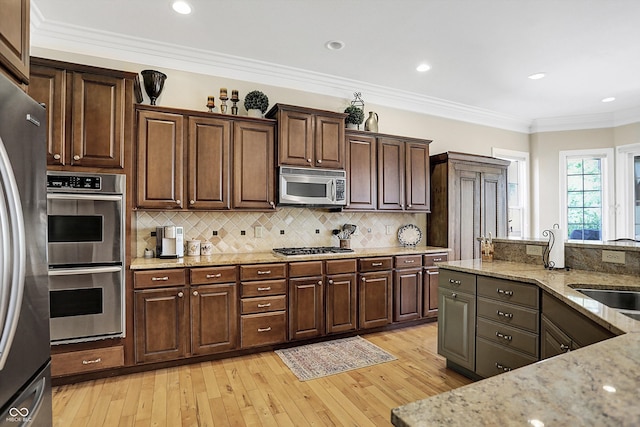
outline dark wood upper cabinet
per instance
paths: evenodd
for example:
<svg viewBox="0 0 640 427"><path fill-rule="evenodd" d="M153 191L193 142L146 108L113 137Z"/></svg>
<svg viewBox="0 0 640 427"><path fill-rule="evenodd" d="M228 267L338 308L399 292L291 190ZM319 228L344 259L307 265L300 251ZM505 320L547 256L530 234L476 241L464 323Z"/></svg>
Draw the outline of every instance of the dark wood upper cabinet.
<svg viewBox="0 0 640 427"><path fill-rule="evenodd" d="M29 61L30 35L30 0L1 0L0 5L1 10L0 17L0 69L4 69L6 74L13 78L16 83L21 84L29 84L29 71L30 65Z"/></svg>
<svg viewBox="0 0 640 427"><path fill-rule="evenodd" d="M65 91L66 85L66 71L62 69L32 65L30 81L28 92L31 97L46 106L48 128L47 131L47 165L65 165L68 161L65 148L65 137L66 95Z"/></svg>
<svg viewBox="0 0 640 427"><path fill-rule="evenodd" d="M405 145L404 141L386 138L379 138L377 147L378 169L378 204L377 206L379 210L403 210L405 203L404 191L405 183Z"/></svg>
<svg viewBox="0 0 640 427"><path fill-rule="evenodd" d="M281 104L277 104L267 113L267 117L277 119L278 139L278 165L284 165L304 167L316 167L340 169L344 168L345 162L345 141L344 137L345 121L346 114L294 106Z"/></svg>
<svg viewBox="0 0 640 427"><path fill-rule="evenodd" d="M360 134L351 133L347 133L346 138L346 161L347 183L347 204L346 209L353 210L376 210L377 190L376 149L376 138Z"/></svg>
<svg viewBox="0 0 640 427"><path fill-rule="evenodd" d="M405 146L405 210L410 211L424 211L428 212L430 209L430 181L429 176L430 170L429 163L430 159L429 154L429 144L408 142Z"/></svg>

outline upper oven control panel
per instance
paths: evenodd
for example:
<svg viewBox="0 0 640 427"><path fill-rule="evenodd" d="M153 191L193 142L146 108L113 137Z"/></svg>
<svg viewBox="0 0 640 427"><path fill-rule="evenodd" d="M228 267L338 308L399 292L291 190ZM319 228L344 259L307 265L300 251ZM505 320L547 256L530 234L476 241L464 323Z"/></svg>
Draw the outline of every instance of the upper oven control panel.
<svg viewBox="0 0 640 427"><path fill-rule="evenodd" d="M88 176L66 175L47 175L47 187L48 189L91 190L99 191L102 187L101 182L101 177L97 176Z"/></svg>

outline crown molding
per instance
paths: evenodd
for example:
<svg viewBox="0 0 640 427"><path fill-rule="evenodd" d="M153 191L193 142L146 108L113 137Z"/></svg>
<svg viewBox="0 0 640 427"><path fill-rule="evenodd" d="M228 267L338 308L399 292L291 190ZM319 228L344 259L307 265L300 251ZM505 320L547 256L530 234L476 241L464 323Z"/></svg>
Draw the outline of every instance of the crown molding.
<svg viewBox="0 0 640 427"><path fill-rule="evenodd" d="M531 133L578 130L612 128L638 122L640 122L640 106L632 108L609 113L570 116L547 118L541 118L533 120L531 127Z"/></svg>

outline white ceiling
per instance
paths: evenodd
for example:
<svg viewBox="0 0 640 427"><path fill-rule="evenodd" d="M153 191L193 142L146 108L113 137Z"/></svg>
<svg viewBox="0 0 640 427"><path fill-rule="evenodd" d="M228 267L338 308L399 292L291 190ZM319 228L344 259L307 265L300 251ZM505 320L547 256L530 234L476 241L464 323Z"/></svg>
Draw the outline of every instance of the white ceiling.
<svg viewBox="0 0 640 427"><path fill-rule="evenodd" d="M182 17L171 10L169 0L32 0L32 46L40 47L260 82L349 98L354 91L361 91L364 101L527 132L530 126L561 124L583 126L640 121L640 0L190 0L194 13ZM342 40L346 48L332 52L324 47L328 40ZM414 68L423 61L433 68L426 73L418 73ZM526 77L535 72L547 72L546 78L534 81ZM615 102L601 103L601 98L616 96Z"/></svg>

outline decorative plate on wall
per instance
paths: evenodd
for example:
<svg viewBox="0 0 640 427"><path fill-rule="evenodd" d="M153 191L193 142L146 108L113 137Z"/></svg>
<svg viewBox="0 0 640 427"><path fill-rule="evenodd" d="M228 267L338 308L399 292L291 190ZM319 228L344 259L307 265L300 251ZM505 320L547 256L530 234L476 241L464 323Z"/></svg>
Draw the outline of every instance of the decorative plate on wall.
<svg viewBox="0 0 640 427"><path fill-rule="evenodd" d="M398 239L401 244L405 246L415 246L421 241L422 237L422 232L417 226L413 224L409 224L401 227L398 231Z"/></svg>

